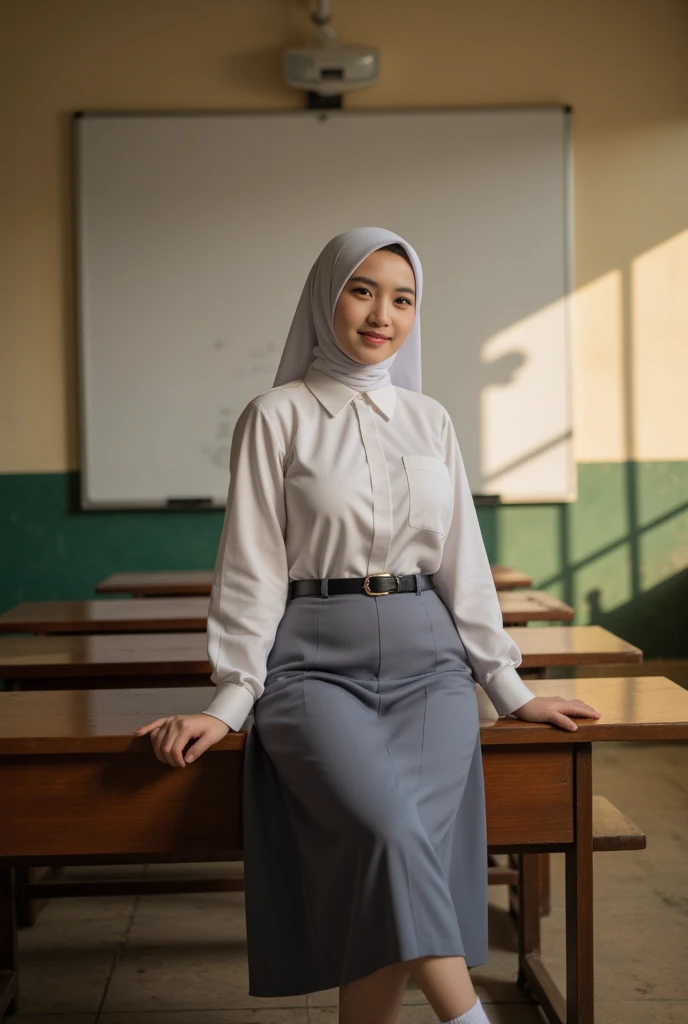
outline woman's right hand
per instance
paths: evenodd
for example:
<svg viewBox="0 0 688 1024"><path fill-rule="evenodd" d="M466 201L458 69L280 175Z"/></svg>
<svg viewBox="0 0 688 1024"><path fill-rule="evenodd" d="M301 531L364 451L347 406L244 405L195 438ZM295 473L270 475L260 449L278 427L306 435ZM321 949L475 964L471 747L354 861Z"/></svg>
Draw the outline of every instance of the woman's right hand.
<svg viewBox="0 0 688 1024"><path fill-rule="evenodd" d="M177 715L159 718L136 729L133 735L142 736L150 734L155 756L161 761L175 767L185 767L187 763L197 760L206 750L221 740L231 730L227 724L210 714L201 713L189 715ZM195 743L184 753L185 748L193 739Z"/></svg>

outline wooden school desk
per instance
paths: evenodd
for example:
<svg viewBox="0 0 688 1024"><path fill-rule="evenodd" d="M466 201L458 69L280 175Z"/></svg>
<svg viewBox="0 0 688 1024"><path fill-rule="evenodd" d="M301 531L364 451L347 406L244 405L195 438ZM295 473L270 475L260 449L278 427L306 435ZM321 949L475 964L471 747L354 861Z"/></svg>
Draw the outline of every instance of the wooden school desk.
<svg viewBox="0 0 688 1024"><path fill-rule="evenodd" d="M139 634L128 635L0 637L0 677L10 689L37 690L54 689L205 685L211 672L207 658L205 634ZM553 627L534 629L513 627L510 632L522 651L522 674L541 679L549 666L618 665L642 662L642 651L599 627ZM490 865L491 881L510 885L510 905L515 918L517 914L519 856L512 854L506 871ZM538 856L539 912L544 915L550 911L549 857ZM31 923L39 909L39 903L30 904L22 895L21 923ZM146 602L122 602L139 605Z"/></svg>
<svg viewBox="0 0 688 1024"><path fill-rule="evenodd" d="M103 594L124 594L139 598L186 596L205 596L210 594L213 575L213 571L171 571L128 573L116 573L101 581L96 587L96 592ZM498 590L532 586L532 578L517 570L502 566L492 566L493 579Z"/></svg>
<svg viewBox="0 0 688 1024"><path fill-rule="evenodd" d="M35 689L52 689L106 687L172 686L205 685L211 672L204 633L133 634L0 637L0 676L10 688ZM538 676L554 666L620 665L642 662L642 651L599 626L553 626L544 628L513 627L508 630L522 652L522 670Z"/></svg>
<svg viewBox="0 0 688 1024"><path fill-rule="evenodd" d="M544 591L524 589L499 591L498 596L504 624L506 626L525 625L530 622L542 621L557 622L570 622L574 617L574 609L570 606Z"/></svg>
<svg viewBox="0 0 688 1024"><path fill-rule="evenodd" d="M149 738L131 735L139 724L164 714L201 712L215 688L198 686L185 688L0 693L0 789L3 795L0 841L0 1011L18 1008L17 951L13 884L15 864L144 862L227 861L241 856L241 805L244 733L230 733L193 765L176 770L154 758ZM499 719L485 695L478 689L487 814L488 848L494 853L517 849L525 853L564 851L566 878L566 1001L541 962L539 917L524 906L518 929L518 986L540 1004L551 1024L594 1024L593 897L593 851L609 847L610 837L594 836L592 742L688 739L688 692L665 678L646 677L535 681L532 688L538 696L562 695L596 704L602 715L598 721L580 720L573 734L541 723ZM65 885L95 894L139 891L179 891L180 881L145 880L97 883L62 883L36 886L35 895L65 895ZM522 892L532 889L531 857L522 857ZM222 879L224 889L241 887L242 879ZM197 879L197 891L207 890L207 879Z"/></svg>
<svg viewBox="0 0 688 1024"><path fill-rule="evenodd" d="M41 602L22 602L0 615L0 633L55 634L157 632L200 632L206 629L209 597L177 597L173 598L150 598L144 601L128 600L97 600ZM498 592L498 596L504 623L508 625L525 624L532 621L570 621L574 614L574 609L545 592L519 590Z"/></svg>
<svg viewBox="0 0 688 1024"><path fill-rule="evenodd" d="M506 590L516 588L527 588L531 587L533 582L532 577L524 573L519 570L504 566L492 565L491 569L496 588L498 590Z"/></svg>

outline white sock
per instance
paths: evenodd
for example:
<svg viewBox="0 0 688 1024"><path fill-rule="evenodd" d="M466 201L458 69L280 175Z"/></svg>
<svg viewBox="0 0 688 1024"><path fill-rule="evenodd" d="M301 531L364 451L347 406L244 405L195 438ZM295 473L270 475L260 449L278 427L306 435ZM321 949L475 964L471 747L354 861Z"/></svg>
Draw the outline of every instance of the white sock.
<svg viewBox="0 0 688 1024"><path fill-rule="evenodd" d="M473 1007L460 1016L452 1019L451 1021L445 1022L445 1024L490 1024L489 1020L483 1008L479 997L476 997L477 1001Z"/></svg>

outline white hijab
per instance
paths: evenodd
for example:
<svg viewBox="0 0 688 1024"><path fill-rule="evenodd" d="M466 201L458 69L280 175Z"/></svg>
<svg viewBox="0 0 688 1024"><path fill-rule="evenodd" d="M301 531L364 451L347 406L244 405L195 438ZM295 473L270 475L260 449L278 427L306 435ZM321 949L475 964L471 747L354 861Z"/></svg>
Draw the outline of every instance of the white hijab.
<svg viewBox="0 0 688 1024"><path fill-rule="evenodd" d="M421 337L419 312L422 293L422 268L416 252L404 239L390 231L375 227L362 227L339 234L327 243L311 268L299 301L282 354L273 387L304 377L310 366L326 373L357 391L364 392L383 387L391 383L410 390L421 392ZM347 355L339 345L333 328L333 314L342 289L357 267L374 251L392 243L401 244L408 254L414 271L416 283L415 318L409 335L400 349L388 358L374 365L361 364Z"/></svg>

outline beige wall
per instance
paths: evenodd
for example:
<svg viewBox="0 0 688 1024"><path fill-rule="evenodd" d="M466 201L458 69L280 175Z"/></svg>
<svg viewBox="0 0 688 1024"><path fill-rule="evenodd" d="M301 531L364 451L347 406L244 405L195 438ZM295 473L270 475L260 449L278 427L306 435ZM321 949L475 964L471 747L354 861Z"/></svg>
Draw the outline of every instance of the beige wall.
<svg viewBox="0 0 688 1024"><path fill-rule="evenodd" d="M347 106L361 108L568 103L574 106L576 264L574 301L577 456L582 461L688 459L688 420L685 395L688 367L688 4L685 0L334 0L335 24L344 41L377 44L382 50L382 83L347 99ZM271 109L297 107L304 99L280 84L280 48L304 38L310 4L304 0L0 0L0 225L0 362L0 472L61 471L78 467L77 403L70 139L71 113L76 110Z"/></svg>

